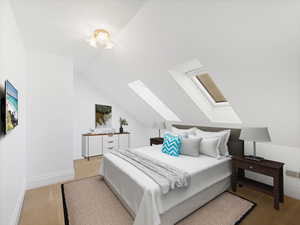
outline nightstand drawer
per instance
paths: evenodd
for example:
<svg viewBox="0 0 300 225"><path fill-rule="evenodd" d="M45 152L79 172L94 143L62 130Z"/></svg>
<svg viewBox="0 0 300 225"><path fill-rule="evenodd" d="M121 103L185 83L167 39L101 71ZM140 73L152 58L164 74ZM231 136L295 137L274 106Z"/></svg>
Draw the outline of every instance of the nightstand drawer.
<svg viewBox="0 0 300 225"><path fill-rule="evenodd" d="M253 163L249 163L241 161L235 160L233 162L235 167L256 172L267 175L271 176L274 175L274 170L273 170L270 168L259 165L257 165Z"/></svg>
<svg viewBox="0 0 300 225"><path fill-rule="evenodd" d="M153 142L152 140L152 144L158 145L163 144L163 141L158 140L154 140Z"/></svg>
<svg viewBox="0 0 300 225"><path fill-rule="evenodd" d="M158 145L163 144L164 139L162 138L150 138L150 145Z"/></svg>

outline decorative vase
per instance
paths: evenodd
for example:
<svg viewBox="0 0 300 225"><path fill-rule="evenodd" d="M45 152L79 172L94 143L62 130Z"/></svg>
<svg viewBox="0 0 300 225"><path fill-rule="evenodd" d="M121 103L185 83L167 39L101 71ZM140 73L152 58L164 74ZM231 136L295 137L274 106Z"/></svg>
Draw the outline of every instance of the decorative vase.
<svg viewBox="0 0 300 225"><path fill-rule="evenodd" d="M122 133L123 133L123 129L122 125L119 129L119 132Z"/></svg>

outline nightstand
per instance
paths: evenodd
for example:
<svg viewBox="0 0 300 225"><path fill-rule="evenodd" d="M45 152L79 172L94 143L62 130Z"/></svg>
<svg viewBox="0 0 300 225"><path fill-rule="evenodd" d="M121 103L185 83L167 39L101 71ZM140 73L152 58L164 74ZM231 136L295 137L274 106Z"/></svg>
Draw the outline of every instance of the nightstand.
<svg viewBox="0 0 300 225"><path fill-rule="evenodd" d="M150 143L151 147L153 144L156 145L163 144L163 141L164 139L160 137L156 137L154 138L150 138Z"/></svg>
<svg viewBox="0 0 300 225"><path fill-rule="evenodd" d="M235 193L238 184L243 186L243 185L273 196L274 200L274 208L279 210L279 202L284 202L284 192L283 169L284 163L274 161L266 160L256 161L247 159L243 157L237 156L232 156L232 176L231 181L232 189ZM262 174L269 176L273 178L273 186L258 182L248 178L244 177L244 170L247 170Z"/></svg>

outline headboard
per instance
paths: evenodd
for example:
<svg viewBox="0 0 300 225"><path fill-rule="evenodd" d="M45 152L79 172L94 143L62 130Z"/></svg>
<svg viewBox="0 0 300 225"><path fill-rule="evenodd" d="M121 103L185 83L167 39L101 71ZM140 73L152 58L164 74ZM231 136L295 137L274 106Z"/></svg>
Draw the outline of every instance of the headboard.
<svg viewBox="0 0 300 225"><path fill-rule="evenodd" d="M230 137L228 143L228 148L230 155L244 156L244 141L239 139L240 133L241 133L241 129L233 128L228 128L210 127L206 127L194 125L175 124L172 124L172 126L177 128L180 129L186 129L194 127L196 127L204 131L216 132L219 131L226 130L230 129L231 131Z"/></svg>

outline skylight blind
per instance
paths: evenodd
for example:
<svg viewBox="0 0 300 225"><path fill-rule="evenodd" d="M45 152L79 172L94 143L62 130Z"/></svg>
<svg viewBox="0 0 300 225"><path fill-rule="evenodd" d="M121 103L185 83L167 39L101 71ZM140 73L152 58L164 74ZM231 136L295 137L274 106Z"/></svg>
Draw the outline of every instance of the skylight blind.
<svg viewBox="0 0 300 225"><path fill-rule="evenodd" d="M220 103L227 102L227 101L220 90L212 79L209 74L206 73L206 74L197 75L196 77L197 79L206 90L216 103Z"/></svg>

